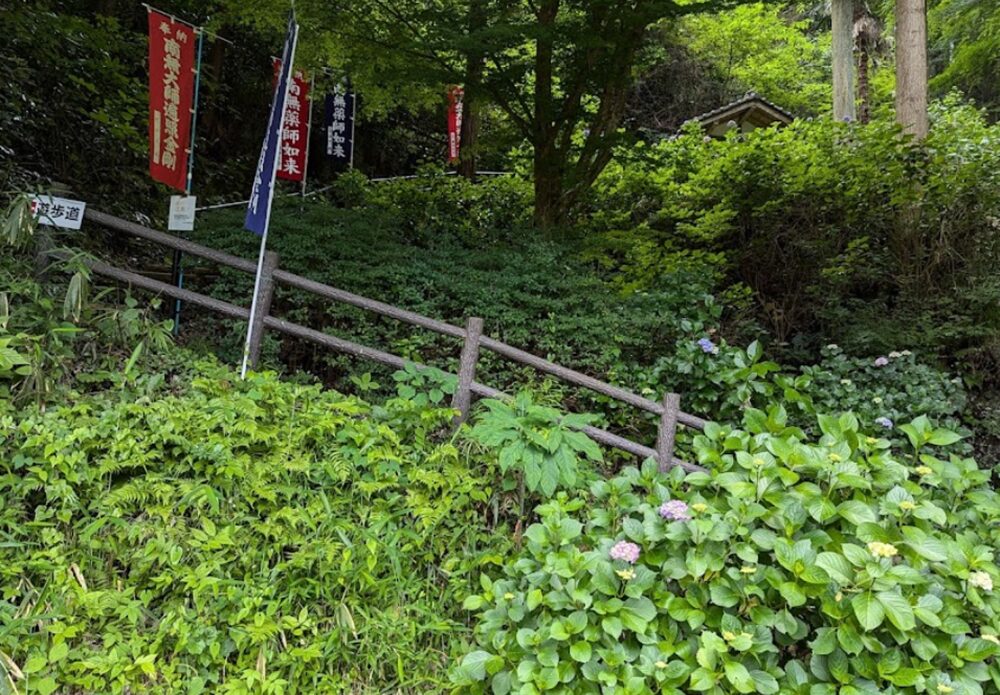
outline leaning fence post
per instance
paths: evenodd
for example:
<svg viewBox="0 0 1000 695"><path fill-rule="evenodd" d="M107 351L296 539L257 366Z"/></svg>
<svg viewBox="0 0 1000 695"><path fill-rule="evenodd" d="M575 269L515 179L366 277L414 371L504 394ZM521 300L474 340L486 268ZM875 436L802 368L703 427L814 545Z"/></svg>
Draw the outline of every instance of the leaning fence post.
<svg viewBox="0 0 1000 695"><path fill-rule="evenodd" d="M476 365L478 358L483 325L483 319L478 317L469 317L466 322L465 339L460 358L460 364L457 387L452 400L452 408L459 411L459 415L454 419L453 424L457 426L467 419L471 405L471 386L474 380Z"/></svg>
<svg viewBox="0 0 1000 695"><path fill-rule="evenodd" d="M257 302L257 310L254 317L253 324L250 329L249 361L252 368L256 370L261 354L262 342L265 329L264 320L269 314L274 288L273 274L278 265L279 255L272 251L267 251L262 265Z"/></svg>
<svg viewBox="0 0 1000 695"><path fill-rule="evenodd" d="M680 408L680 396L675 393L668 393L664 396L662 404L664 408L659 425L656 448L660 471L665 472L673 466L673 456L678 415Z"/></svg>
<svg viewBox="0 0 1000 695"><path fill-rule="evenodd" d="M51 263L50 254L54 247L51 235L47 228L39 224L36 228L34 234L34 270L36 279L42 281L46 279L47 272Z"/></svg>

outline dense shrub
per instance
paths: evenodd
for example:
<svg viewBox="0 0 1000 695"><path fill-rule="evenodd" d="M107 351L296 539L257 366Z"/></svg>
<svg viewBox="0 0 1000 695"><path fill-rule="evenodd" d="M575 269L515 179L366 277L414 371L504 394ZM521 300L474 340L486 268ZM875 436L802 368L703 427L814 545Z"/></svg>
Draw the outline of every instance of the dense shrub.
<svg viewBox="0 0 1000 695"><path fill-rule="evenodd" d="M866 435L853 415L818 418L823 435L816 441L788 424L783 409L748 410L742 429L710 425L694 444L708 473L659 475L653 462L592 485L589 494L561 495L538 508L540 521L526 530L524 551L509 561L504 575L487 582L464 603L480 617L476 631L480 648L467 654L452 673L460 692L510 693L797 693L813 695L928 692L976 695L1000 687L1000 669L992 658L1000 652L1000 601L991 590L1000 573L993 559L1000 500L973 460L946 454L959 435L932 427L925 417L903 426L910 445L895 451L886 439Z"/></svg>
<svg viewBox="0 0 1000 695"><path fill-rule="evenodd" d="M676 138L623 153L598 184L591 227L600 234L593 254L619 271L621 286L656 288L664 277L691 268L720 279L718 285L750 288L755 312L787 354L800 361L810 360L822 344L836 342L855 354L876 354L906 347L951 357L976 351L986 359L1000 327L1000 286L993 271L998 261L997 222L1000 217L1000 131L970 107L948 100L934 108L932 133L922 144L904 138L890 121L863 125L836 124L827 119L800 120L783 129L763 129L721 140L706 139L695 125Z"/></svg>
<svg viewBox="0 0 1000 695"><path fill-rule="evenodd" d="M500 563L508 547L503 508L494 497L492 457L463 455L450 437L436 437L453 413L395 398L378 407L318 387L287 384L262 374L242 382L217 365L201 364L192 383L174 383L147 396L118 391L41 411L0 414L0 538L0 692L10 683L28 692L151 693L440 692L447 653L466 630L459 606L483 563Z"/></svg>
<svg viewBox="0 0 1000 695"><path fill-rule="evenodd" d="M333 186L334 200L351 207L366 207L388 213L402 241L422 246L431 245L443 239L462 241L471 245L509 243L527 231L531 219L532 189L529 181L513 175L486 177L475 183L463 177L448 174L439 168L429 166L421 169L415 177L369 183L362 174L353 172L339 178Z"/></svg>
<svg viewBox="0 0 1000 695"><path fill-rule="evenodd" d="M506 244L472 243L442 232L428 247L414 248L391 211L372 206L343 210L316 201L301 208L297 201L277 208L268 245L281 255L281 267L325 283L462 326L469 315L484 317L486 332L509 343L602 378L615 379L621 364L650 364L681 336L705 326L719 310L700 284L687 282L665 283L655 291L633 293L627 297L605 284L590 264L580 259L575 244L543 239L531 231ZM458 341L299 292L279 288L272 311L276 315L454 371L459 345ZM322 355L286 339L269 354L291 368L306 368L333 384L347 384L347 376L373 368L333 354ZM207 217L194 234L200 241L248 257L254 256L256 239L241 229L241 212L221 211ZM217 281L200 286L201 291L245 305L253 279L242 273L223 271ZM510 365L484 352L481 374L492 385L506 388L518 380ZM226 358L236 360L242 347L240 329L235 329L221 346L217 318L204 330Z"/></svg>
<svg viewBox="0 0 1000 695"><path fill-rule="evenodd" d="M801 368L801 372L806 378L802 392L808 395L816 412L832 412L843 409L852 411L868 426L881 422L883 427L890 428L892 423L901 423L920 415L927 415L956 427L966 404L965 392L959 379L929 365L920 363L910 350L894 351L876 357L858 358L848 356L838 346L830 344L822 349L823 360L815 365Z"/></svg>

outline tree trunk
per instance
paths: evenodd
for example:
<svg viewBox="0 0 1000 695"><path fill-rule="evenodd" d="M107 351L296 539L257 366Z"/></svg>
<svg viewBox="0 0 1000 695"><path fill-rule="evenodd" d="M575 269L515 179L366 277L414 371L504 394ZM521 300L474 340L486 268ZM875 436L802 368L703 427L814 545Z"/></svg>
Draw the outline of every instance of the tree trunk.
<svg viewBox="0 0 1000 695"><path fill-rule="evenodd" d="M858 118L860 123L867 124L870 122L870 93L869 76L870 56L865 48L860 48L858 58L858 95L859 107Z"/></svg>
<svg viewBox="0 0 1000 695"><path fill-rule="evenodd" d="M833 103L833 119L842 122L856 119L853 82L853 27L854 23L853 0L831 0L832 39Z"/></svg>
<svg viewBox="0 0 1000 695"><path fill-rule="evenodd" d="M556 146L554 134L548 142L535 142L534 147L534 222L540 229L549 229L561 223L564 217L563 202L563 170L561 156Z"/></svg>
<svg viewBox="0 0 1000 695"><path fill-rule="evenodd" d="M903 126L904 130L919 139L925 138L929 130L928 111L928 75L927 50L926 0L896 0L896 120Z"/></svg>
<svg viewBox="0 0 1000 695"><path fill-rule="evenodd" d="M558 130L555 123L555 109L553 98L554 25L559 9L559 0L543 0L537 12L537 18L540 29L536 43L535 72L534 134L533 138L534 154L534 222L541 228L551 228L560 222L562 217L562 203L563 175L560 152L557 144Z"/></svg>
<svg viewBox="0 0 1000 695"><path fill-rule="evenodd" d="M481 86L485 62L485 58L480 49L472 48L467 52L465 74L463 108L463 118L460 136L460 159L457 170L458 174L470 180L475 178L477 167L477 143L481 120L480 116ZM484 0L469 0L468 27L470 34L482 28L485 23Z"/></svg>

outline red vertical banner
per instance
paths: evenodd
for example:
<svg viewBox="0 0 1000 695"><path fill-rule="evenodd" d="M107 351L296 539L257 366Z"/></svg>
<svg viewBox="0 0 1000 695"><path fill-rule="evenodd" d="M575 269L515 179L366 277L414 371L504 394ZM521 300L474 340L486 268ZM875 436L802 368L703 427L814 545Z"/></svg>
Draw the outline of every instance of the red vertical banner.
<svg viewBox="0 0 1000 695"><path fill-rule="evenodd" d="M310 105L308 98L310 84L306 79L302 71L295 71L290 88L282 126L277 175L281 179L300 182L304 179L309 138L309 113ZM281 60L275 59L274 64L275 76L280 70Z"/></svg>
<svg viewBox="0 0 1000 695"><path fill-rule="evenodd" d="M150 82L149 87L149 162L151 178L186 193L195 75L196 29L150 9L148 13Z"/></svg>
<svg viewBox="0 0 1000 695"><path fill-rule="evenodd" d="M448 92L449 105L448 116L448 150L449 162L453 164L459 162L462 118L463 112L463 101L464 91L461 86L452 86Z"/></svg>

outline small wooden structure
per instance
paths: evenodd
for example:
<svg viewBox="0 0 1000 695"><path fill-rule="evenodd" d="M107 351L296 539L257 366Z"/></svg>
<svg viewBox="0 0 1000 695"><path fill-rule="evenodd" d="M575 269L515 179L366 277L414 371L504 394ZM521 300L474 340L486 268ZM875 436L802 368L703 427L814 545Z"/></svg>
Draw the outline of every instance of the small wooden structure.
<svg viewBox="0 0 1000 695"><path fill-rule="evenodd" d="M736 127L742 132L748 132L757 128L767 127L773 124L789 125L795 117L785 110L751 91L739 99L728 104L691 119L700 123L709 136L720 138Z"/></svg>

